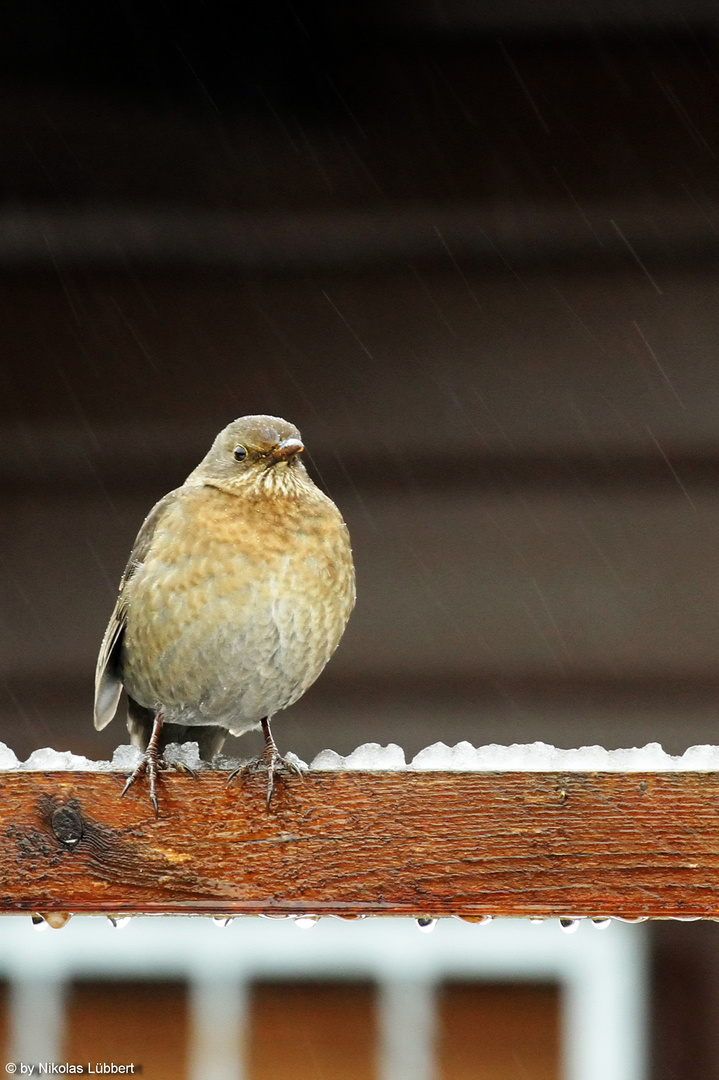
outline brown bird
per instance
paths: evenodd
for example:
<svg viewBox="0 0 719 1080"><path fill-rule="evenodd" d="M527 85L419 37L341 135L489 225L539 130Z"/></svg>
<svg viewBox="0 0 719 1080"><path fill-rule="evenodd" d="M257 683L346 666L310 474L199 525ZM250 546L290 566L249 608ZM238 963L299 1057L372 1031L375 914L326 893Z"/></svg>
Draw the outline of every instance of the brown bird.
<svg viewBox="0 0 719 1080"><path fill-rule="evenodd" d="M143 760L127 782L124 790L147 772L155 814L158 810L156 787L160 754L169 742L198 741L201 757L209 761L221 750L228 732L238 735L261 726L266 740L263 755L248 768L268 771L268 806L276 774L294 768L279 755L269 726L272 715L297 701L320 674L339 642L355 602L354 570L348 531L336 506L312 481L299 457L304 448L298 428L277 417L259 415L240 418L221 431L204 459L181 486L160 500L143 523L121 580L118 599L103 640L96 669L94 723L101 730L114 718L123 685L128 697L128 727L132 742L144 751Z"/></svg>

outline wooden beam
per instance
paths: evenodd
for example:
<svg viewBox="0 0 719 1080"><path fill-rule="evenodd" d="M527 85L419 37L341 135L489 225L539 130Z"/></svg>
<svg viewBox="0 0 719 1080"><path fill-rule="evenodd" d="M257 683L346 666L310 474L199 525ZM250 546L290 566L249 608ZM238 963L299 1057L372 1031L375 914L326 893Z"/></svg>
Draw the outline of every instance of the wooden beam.
<svg viewBox="0 0 719 1080"><path fill-rule="evenodd" d="M642 261L678 265L717 260L719 245L716 228L717 205L682 197L641 202L584 200L580 214L572 200L468 202L457 206L438 203L424 208L410 201L369 208L345 207L338 211L314 210L269 212L208 209L184 210L162 202L143 210L93 203L71 209L58 209L50 203L43 207L0 210L0 270L75 268L126 271L127 262L146 270L262 271L285 273L299 270L363 268L415 259L425 265L452 266L452 260L488 267L558 264L581 260L582 265L617 266Z"/></svg>
<svg viewBox="0 0 719 1080"><path fill-rule="evenodd" d="M411 454L344 453L339 461L325 454L318 472L311 461L306 462L315 481L339 499L359 489L373 493L406 493L410 491L515 495L519 492L560 495L592 492L621 493L646 493L687 498L676 482L699 492L715 491L719 469L719 445L709 443L695 450L668 447L666 459L653 453L620 448L595 454L574 448L562 454L538 450L502 453L467 447L463 452L439 452L429 459ZM126 440L116 437L105 451L92 449L92 463L80 438L66 439L64 431L25 430L28 443L36 445L53 442L53 461L41 469L36 459L19 451L14 431L0 426L0 493L3 498L26 498L29 494L46 498L97 497L99 481L113 499L134 496L138 501L151 502L180 481L193 468L193 461L202 457L213 436L197 437L192 429L182 440L178 437L174 451L164 446L149 454L140 436L134 438L145 457L133 459L132 433Z"/></svg>
<svg viewBox="0 0 719 1080"><path fill-rule="evenodd" d="M207 770L196 778L171 772L162 773L159 819L155 820L142 782L120 799L124 775L100 773L7 773L0 775L0 911L104 913L383 915L425 917L538 916L719 917L719 775L699 773L309 773L305 778L280 781L269 812L265 806L263 778L253 777L226 782L226 774Z"/></svg>

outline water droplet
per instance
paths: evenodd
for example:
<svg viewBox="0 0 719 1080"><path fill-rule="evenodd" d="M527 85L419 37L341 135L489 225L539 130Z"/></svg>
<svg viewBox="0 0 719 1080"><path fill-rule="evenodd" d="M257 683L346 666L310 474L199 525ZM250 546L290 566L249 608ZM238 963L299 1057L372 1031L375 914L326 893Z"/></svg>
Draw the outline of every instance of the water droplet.
<svg viewBox="0 0 719 1080"><path fill-rule="evenodd" d="M591 920L593 926L601 930L608 928L611 924L611 918L607 917L596 917Z"/></svg>
<svg viewBox="0 0 719 1080"><path fill-rule="evenodd" d="M428 917L421 917L416 920L418 928L424 933L429 933L433 931L439 919Z"/></svg>
<svg viewBox="0 0 719 1080"><path fill-rule="evenodd" d="M529 922L533 924L541 924L545 921L545 917L539 917L535 916L533 917L529 917Z"/></svg>
<svg viewBox="0 0 719 1080"><path fill-rule="evenodd" d="M34 929L40 932L46 931L49 928L47 923L44 918L40 915L32 915L32 924Z"/></svg>
<svg viewBox="0 0 719 1080"><path fill-rule="evenodd" d="M213 919L213 924L219 928L224 928L228 926L233 920L233 918L228 916L214 916Z"/></svg>
<svg viewBox="0 0 719 1080"><path fill-rule="evenodd" d="M492 921L493 916L489 915L481 915L477 916L451 916L453 917L472 924L484 924Z"/></svg>
<svg viewBox="0 0 719 1080"><path fill-rule="evenodd" d="M71 912L55 911L53 912L41 913L41 916L50 927L54 929L60 929L65 927L71 919Z"/></svg>
<svg viewBox="0 0 719 1080"><path fill-rule="evenodd" d="M321 916L312 914L297 916L294 921L296 926L301 929L306 930L313 928L318 922Z"/></svg>
<svg viewBox="0 0 719 1080"><path fill-rule="evenodd" d="M368 917L365 913L338 913L332 917L334 917L350 921L355 921L364 919Z"/></svg>
<svg viewBox="0 0 719 1080"><path fill-rule="evenodd" d="M562 930L566 933L573 933L577 931L580 924L580 920L575 918L560 918L559 922Z"/></svg>
<svg viewBox="0 0 719 1080"><path fill-rule="evenodd" d="M260 913L259 916L260 918L273 920L283 920L292 919L294 916L290 913Z"/></svg>
<svg viewBox="0 0 719 1080"><path fill-rule="evenodd" d="M625 917L619 916L614 917L619 921L630 924L641 923L648 920L648 916Z"/></svg>
<svg viewBox="0 0 719 1080"><path fill-rule="evenodd" d="M108 915L107 918L111 925L115 929L122 929L130 923L131 916Z"/></svg>

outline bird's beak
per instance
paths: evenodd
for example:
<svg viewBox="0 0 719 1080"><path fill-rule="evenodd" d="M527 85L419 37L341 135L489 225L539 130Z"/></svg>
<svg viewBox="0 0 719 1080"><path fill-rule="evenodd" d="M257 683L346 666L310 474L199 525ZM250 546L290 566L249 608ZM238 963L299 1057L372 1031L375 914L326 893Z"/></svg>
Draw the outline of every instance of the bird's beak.
<svg viewBox="0 0 719 1080"><path fill-rule="evenodd" d="M301 441L295 438L289 438L284 440L271 452L270 457L273 463L281 461L287 461L290 457L303 451L304 447Z"/></svg>

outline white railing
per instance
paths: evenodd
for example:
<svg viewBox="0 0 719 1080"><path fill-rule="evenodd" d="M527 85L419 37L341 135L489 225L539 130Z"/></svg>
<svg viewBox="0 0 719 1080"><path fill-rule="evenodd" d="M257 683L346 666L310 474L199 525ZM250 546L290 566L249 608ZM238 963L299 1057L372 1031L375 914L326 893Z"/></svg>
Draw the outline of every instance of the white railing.
<svg viewBox="0 0 719 1080"><path fill-rule="evenodd" d="M646 1080L646 927L616 923L598 933L586 919L574 934L564 934L555 920L536 925L521 920L498 920L480 926L442 919L431 934L420 933L411 920L382 918L351 922L325 918L307 933L290 922L242 917L221 930L208 918L135 918L121 931L114 931L104 918L76 917L62 930L37 934L27 917L0 917L0 974L10 982L11 1061L22 1063L62 1061L64 991L71 979L182 978L189 983L191 1020L190 1073L192 1080L245 1080L243 1038L249 984L254 980L331 979L371 979L377 984L379 1017L378 1080L436 1080L434 1045L436 988L446 980L557 982L561 988L563 1080Z"/></svg>

